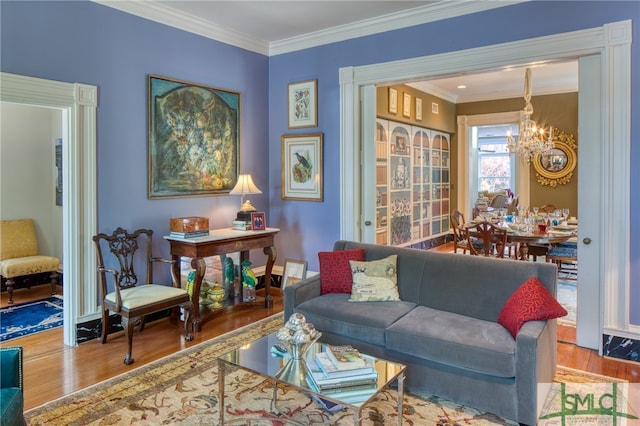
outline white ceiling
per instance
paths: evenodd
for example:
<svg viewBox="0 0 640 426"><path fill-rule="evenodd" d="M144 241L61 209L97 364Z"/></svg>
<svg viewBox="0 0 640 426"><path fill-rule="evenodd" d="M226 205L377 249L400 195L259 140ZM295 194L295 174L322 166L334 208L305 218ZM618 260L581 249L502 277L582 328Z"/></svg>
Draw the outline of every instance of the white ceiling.
<svg viewBox="0 0 640 426"><path fill-rule="evenodd" d="M498 2L487 2L451 0L421 1L280 1L156 0L93 0L98 3L259 53L273 55L389 30L516 3L524 0L505 0ZM525 64L515 64L510 69L500 70L471 75L464 75L424 82L411 82L410 86L454 102L467 102L518 97L523 95L524 73ZM568 61L552 64L536 64L532 67L533 95L578 91L577 61ZM460 84L466 85L467 89L457 89Z"/></svg>

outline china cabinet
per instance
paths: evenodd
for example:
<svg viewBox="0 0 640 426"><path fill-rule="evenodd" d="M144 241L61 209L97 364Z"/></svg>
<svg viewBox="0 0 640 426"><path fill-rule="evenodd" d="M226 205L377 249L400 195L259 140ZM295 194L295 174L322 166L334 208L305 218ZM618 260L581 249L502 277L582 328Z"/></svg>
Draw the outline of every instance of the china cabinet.
<svg viewBox="0 0 640 426"><path fill-rule="evenodd" d="M422 242L449 233L449 197L450 189L449 172L450 152L449 147L450 136L445 133L384 119L378 118L376 124L376 244L403 246L415 246Z"/></svg>

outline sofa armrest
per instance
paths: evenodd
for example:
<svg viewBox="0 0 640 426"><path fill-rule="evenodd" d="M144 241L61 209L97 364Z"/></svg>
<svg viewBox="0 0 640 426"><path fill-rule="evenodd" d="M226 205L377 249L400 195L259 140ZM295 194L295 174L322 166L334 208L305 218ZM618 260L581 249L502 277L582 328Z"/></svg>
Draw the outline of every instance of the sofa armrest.
<svg viewBox="0 0 640 426"><path fill-rule="evenodd" d="M10 388L15 387L23 390L23 373L22 369L23 365L23 352L22 347L5 347L0 349L0 369L2 373L0 376L0 388Z"/></svg>
<svg viewBox="0 0 640 426"><path fill-rule="evenodd" d="M299 282L293 285L287 286L284 290L284 319L287 320L294 311L295 307L304 302L313 298L321 295L321 288L320 275L317 274Z"/></svg>
<svg viewBox="0 0 640 426"><path fill-rule="evenodd" d="M516 336L516 380L518 404L518 422L532 425L536 424L537 418L548 389L553 380L556 369L557 353L557 330L556 319L544 321L530 321L525 323ZM535 408L530 402L536 401Z"/></svg>

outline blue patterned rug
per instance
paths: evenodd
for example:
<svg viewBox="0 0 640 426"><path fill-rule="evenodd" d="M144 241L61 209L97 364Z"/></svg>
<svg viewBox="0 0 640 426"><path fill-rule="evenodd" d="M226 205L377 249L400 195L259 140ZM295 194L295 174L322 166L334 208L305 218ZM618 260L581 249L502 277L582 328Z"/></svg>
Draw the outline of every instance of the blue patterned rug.
<svg viewBox="0 0 640 426"><path fill-rule="evenodd" d="M2 342L30 334L36 333L58 327L63 324L63 301L62 297L53 296L46 299L7 306L0 309L0 342Z"/></svg>

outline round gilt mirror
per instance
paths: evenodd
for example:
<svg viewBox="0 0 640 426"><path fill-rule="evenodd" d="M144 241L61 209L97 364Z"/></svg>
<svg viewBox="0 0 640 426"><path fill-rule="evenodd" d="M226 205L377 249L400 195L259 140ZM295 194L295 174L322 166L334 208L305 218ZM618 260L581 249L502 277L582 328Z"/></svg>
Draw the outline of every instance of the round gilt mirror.
<svg viewBox="0 0 640 426"><path fill-rule="evenodd" d="M576 151L577 147L573 135L561 132L553 137L554 147L549 151L542 154L536 154L533 163L534 168L536 172L536 179L540 184L554 187L560 184L566 184L570 182L577 163L577 158Z"/></svg>

